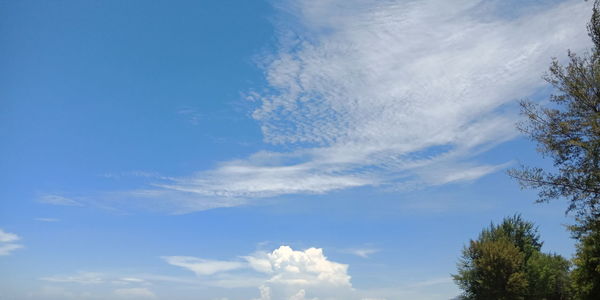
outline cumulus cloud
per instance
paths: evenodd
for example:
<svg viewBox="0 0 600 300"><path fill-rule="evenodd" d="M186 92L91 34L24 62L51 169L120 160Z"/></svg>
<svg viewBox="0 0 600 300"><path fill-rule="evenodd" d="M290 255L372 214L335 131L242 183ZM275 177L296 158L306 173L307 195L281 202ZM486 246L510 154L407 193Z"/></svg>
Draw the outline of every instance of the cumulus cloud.
<svg viewBox="0 0 600 300"><path fill-rule="evenodd" d="M335 286L351 286L350 281L350 277L347 273L348 265L332 262L325 257L322 249L314 248L310 248L303 251L294 250L288 246L282 246L270 253L257 253L251 256L245 257L253 269L259 272L267 273L272 276L267 282L274 283L280 283L288 285L314 285L323 284Z"/></svg>
<svg viewBox="0 0 600 300"><path fill-rule="evenodd" d="M289 300L304 300L308 298L305 298L305 296L306 293L304 289L302 289L298 291L299 292L289 298ZM312 300L317 300L317 298L313 298Z"/></svg>
<svg viewBox="0 0 600 300"><path fill-rule="evenodd" d="M260 124L265 142L282 151L260 151L244 159L222 162L216 168L180 178L165 178L148 189L133 192L135 197L172 199L179 212L234 206L247 203L247 199L292 194L320 194L342 189L368 186L421 187L471 181L504 168L506 164L489 164L478 160L478 155L517 136L514 126L517 116L514 101L533 95L546 85L541 77L553 56L563 56L568 48L579 52L589 46L585 25L590 13L589 4L579 0L569 0L542 4L502 6L503 1L461 0L450 2L443 0L405 1L347 0L299 0L275 4L282 18L275 24L280 35L277 50L262 61L268 87L248 93L248 98L257 105L251 116ZM49 202L62 202L62 198L50 198Z"/></svg>
<svg viewBox="0 0 600 300"><path fill-rule="evenodd" d="M202 284L229 288L236 287L258 287L260 295L259 300L282 299L303 299L307 293L315 293L321 295L333 295L343 293L351 293L352 289L348 272L348 265L331 261L324 254L322 249L316 248L311 248L304 250L295 250L288 246L281 246L271 252L257 252L250 255L240 257L244 261L218 261L189 257L172 256L164 258L167 263L187 269L202 277Z"/></svg>
<svg viewBox="0 0 600 300"><path fill-rule="evenodd" d="M222 295L224 289L232 294L226 295L238 299L240 295L245 295L243 299L264 300L335 300L340 299L353 300L382 299L438 299L455 294L455 288L450 278L439 278L405 284L400 284L396 287L364 290L353 288L349 271L349 265L333 261L326 256L321 248L310 248L303 250L297 250L285 245L270 251L261 251L226 261L221 261L182 256L162 257L166 262L194 273L196 277L176 277L152 274L125 274L94 272L79 272L72 275L56 275L39 278L43 281L55 285L49 290L62 293L65 297L51 296L60 299L65 298L83 299L83 295L88 298L100 299L117 298L158 298L152 290L158 290L166 283L171 289L175 285L181 289L200 288L213 298ZM432 297L430 286L443 287L442 291ZM255 288L255 295L248 296L248 292ZM448 293L446 285L451 287Z"/></svg>
<svg viewBox="0 0 600 300"><path fill-rule="evenodd" d="M14 243L15 242L21 239L20 238L17 234L7 232L2 229L0 229L0 256L5 256L9 255L14 251L23 247L22 245Z"/></svg>

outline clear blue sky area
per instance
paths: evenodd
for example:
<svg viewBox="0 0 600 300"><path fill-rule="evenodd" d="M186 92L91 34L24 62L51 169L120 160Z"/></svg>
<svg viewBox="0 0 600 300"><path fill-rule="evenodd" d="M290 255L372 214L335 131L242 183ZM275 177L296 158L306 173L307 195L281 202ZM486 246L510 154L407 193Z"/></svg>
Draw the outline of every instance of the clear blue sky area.
<svg viewBox="0 0 600 300"><path fill-rule="evenodd" d="M526 1L465 0L383 1L336 0L260 1L0 1L0 250L0 299L198 299L202 300L373 299L450 299L460 293L451 278L463 246L486 226L518 212L538 225L545 250L570 257L575 249L563 225L571 223L564 200L534 205L535 191L523 191L504 171L521 163L552 167L535 152L535 145L517 132L514 125L519 119L517 100L528 98L542 103L552 91L541 78L552 57L564 59L567 48L581 53L590 46L584 27L590 13L590 4L583 1Z"/></svg>

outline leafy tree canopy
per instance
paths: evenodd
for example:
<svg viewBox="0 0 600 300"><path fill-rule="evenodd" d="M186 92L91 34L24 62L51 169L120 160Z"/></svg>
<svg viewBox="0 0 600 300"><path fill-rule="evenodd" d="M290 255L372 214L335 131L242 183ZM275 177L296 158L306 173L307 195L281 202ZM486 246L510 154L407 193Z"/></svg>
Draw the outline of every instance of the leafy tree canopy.
<svg viewBox="0 0 600 300"><path fill-rule="evenodd" d="M490 299L557 300L570 299L569 286L569 261L558 255L541 253L542 244L536 227L530 222L525 221L518 214L504 219L502 223L496 225L492 224L481 232L477 240L471 240L468 247L465 247L458 265L458 274L452 276L463 292L463 299Z"/></svg>
<svg viewBox="0 0 600 300"><path fill-rule="evenodd" d="M600 25L599 0L594 5L592 17L587 29L594 44L590 54L578 55L569 51L569 62L565 67L554 59L544 79L557 90L550 98L551 105L544 106L528 101L521 101L522 113L527 119L518 125L519 129L537 143L538 151L544 156L553 159L555 170L546 170L542 168L524 166L519 169L510 170L509 175L517 179L523 188L534 188L539 190L538 202L545 202L553 199L564 198L569 200L568 212L574 210L581 221L597 219L600 215Z"/></svg>

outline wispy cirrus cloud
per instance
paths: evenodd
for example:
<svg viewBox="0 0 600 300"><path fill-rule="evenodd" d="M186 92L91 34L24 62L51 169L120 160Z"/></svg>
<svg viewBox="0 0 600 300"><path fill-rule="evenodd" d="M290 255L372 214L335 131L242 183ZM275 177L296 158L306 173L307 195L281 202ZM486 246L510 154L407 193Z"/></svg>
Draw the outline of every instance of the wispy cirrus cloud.
<svg viewBox="0 0 600 300"><path fill-rule="evenodd" d="M46 194L38 197L38 202L46 204L62 206L82 206L82 203L78 201L71 198L60 195L50 194Z"/></svg>
<svg viewBox="0 0 600 300"><path fill-rule="evenodd" d="M229 271L237 269L244 267L244 264L240 262L228 261L207 260L194 257L182 256L167 256L163 258L167 263L184 268L188 269L192 271L198 275L211 275L216 273Z"/></svg>
<svg viewBox="0 0 600 300"><path fill-rule="evenodd" d="M565 55L566 48L580 52L590 45L584 27L590 13L589 4L579 0L554 1L533 5L504 5L502 1L466 0L450 1L300 0L275 3L281 17L275 24L279 33L278 49L261 61L268 86L249 93L247 98L257 104L252 116L260 125L265 141L281 151L262 151L243 159L222 162L216 168L180 178L163 178L148 188L129 192L128 199L163 199L178 212L183 212L240 205L249 199L294 194L321 194L339 190L366 186L412 188L471 181L504 168L510 162L490 164L477 159L479 155L517 136L514 126L518 115L514 108L515 101L532 95L545 85L541 77L552 57ZM58 197L47 202L60 202Z"/></svg>
<svg viewBox="0 0 600 300"><path fill-rule="evenodd" d="M427 186L474 180L503 168L506 164L495 165L478 162L476 156L517 136L514 126L518 113L508 107L517 100L531 95L545 84L540 77L552 57L564 54L567 48L580 51L588 46L585 25L589 12L589 4L575 0L527 9L527 13L505 16L493 15L495 1L467 0L449 2L439 0L417 1L305 1L279 3L280 12L287 17L277 24L281 35L279 50L265 59L264 69L269 86L266 90L250 93L249 98L259 104L252 117L260 124L266 142L293 150L282 152L259 152L246 159L226 162L214 169L159 185L163 189L212 198L245 198L268 197L289 194L318 193L363 186L395 185L400 186Z"/></svg>
<svg viewBox="0 0 600 300"><path fill-rule="evenodd" d="M105 283L106 279L105 275L101 273L91 272L80 272L74 275L64 276L55 275L55 276L44 277L40 278L40 280L57 283L72 283L88 285L99 284Z"/></svg>
<svg viewBox="0 0 600 300"><path fill-rule="evenodd" d="M34 220L41 222L58 222L61 220L57 218L49 218L45 217L41 217L39 218L35 218Z"/></svg>

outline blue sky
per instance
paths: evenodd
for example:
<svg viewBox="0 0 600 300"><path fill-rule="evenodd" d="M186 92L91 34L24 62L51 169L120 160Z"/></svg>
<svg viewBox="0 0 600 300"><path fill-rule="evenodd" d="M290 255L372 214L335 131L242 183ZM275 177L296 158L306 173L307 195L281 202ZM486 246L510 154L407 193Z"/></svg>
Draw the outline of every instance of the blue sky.
<svg viewBox="0 0 600 300"><path fill-rule="evenodd" d="M448 299L460 293L450 279L463 245L489 223L518 212L539 225L545 250L571 257L573 244L563 226L570 222L564 201L534 205L535 192L521 190L503 171L520 163L550 166L535 153L535 146L516 131L513 125L519 120L517 100L525 98L543 102L551 91L541 78L552 57L564 60L567 48L580 53L590 47L585 28L591 4L577 0L560 1L430 0L416 1L300 0L278 1L0 1L0 140L0 177L0 299L198 299L202 300L373 299Z"/></svg>

